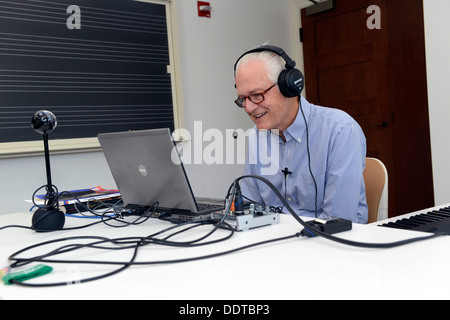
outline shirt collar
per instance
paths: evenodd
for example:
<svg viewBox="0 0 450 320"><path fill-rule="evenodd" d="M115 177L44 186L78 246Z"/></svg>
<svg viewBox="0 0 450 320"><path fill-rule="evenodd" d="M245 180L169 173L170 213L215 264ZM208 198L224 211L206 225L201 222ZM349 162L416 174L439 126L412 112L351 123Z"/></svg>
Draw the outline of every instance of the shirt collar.
<svg viewBox="0 0 450 320"><path fill-rule="evenodd" d="M283 133L287 144L290 140L294 140L301 143L305 135L306 127L305 123L301 109L302 108L306 119L309 124L309 118L311 110L311 106L302 95L300 101L299 105L299 109L296 118L292 124Z"/></svg>

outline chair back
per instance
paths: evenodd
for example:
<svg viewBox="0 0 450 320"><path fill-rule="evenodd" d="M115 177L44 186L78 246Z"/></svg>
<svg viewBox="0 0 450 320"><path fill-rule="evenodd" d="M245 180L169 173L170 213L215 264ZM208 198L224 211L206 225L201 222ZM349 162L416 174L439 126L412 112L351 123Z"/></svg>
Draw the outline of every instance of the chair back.
<svg viewBox="0 0 450 320"><path fill-rule="evenodd" d="M366 188L366 194L369 216L368 223L377 222L375 221L383 220L388 218L387 211L388 204L387 203L387 188L388 176L386 168L380 160L375 158L366 158L366 162L365 169L363 174Z"/></svg>

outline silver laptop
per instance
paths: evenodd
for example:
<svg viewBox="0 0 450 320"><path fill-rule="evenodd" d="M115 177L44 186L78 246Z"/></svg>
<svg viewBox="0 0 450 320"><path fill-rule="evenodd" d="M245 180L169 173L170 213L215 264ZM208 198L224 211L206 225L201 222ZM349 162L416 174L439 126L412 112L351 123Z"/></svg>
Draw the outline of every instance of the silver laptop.
<svg viewBox="0 0 450 320"><path fill-rule="evenodd" d="M218 200L207 203L199 203L194 196L187 176L169 129L155 129L147 130L99 134L98 138L104 154L125 205L129 208L144 210L158 201L159 205L158 212L168 213L172 215L182 216L184 220L194 219L222 209L224 205Z"/></svg>

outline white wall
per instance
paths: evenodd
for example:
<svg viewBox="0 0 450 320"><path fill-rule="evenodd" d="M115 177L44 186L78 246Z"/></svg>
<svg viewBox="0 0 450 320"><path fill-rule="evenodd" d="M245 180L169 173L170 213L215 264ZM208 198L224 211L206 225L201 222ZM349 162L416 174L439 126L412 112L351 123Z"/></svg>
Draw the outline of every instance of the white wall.
<svg viewBox="0 0 450 320"><path fill-rule="evenodd" d="M449 39L450 27L450 21L448 18L450 11L450 1L446 0L424 0L426 44L429 105L431 133L431 140L435 196L436 206L450 202L450 128L449 124L450 116L450 109L449 94L450 82L447 77L450 75L450 43Z"/></svg>
<svg viewBox="0 0 450 320"><path fill-rule="evenodd" d="M177 0L178 10L179 33L184 91L184 103L186 111L186 128L193 134L194 121L202 121L204 131L210 128L220 129L225 136L225 130L238 128L247 129L253 126L245 112L237 107L233 102L236 98L233 69L236 59L244 52L268 41L272 44L282 46L289 52L291 48L291 36L289 16L290 0L211 0L212 15L210 19L197 17L197 0ZM196 195L211 197L224 197L229 186L235 178L241 175L243 170L243 165L188 165L186 168ZM204 146L209 145L206 141Z"/></svg>

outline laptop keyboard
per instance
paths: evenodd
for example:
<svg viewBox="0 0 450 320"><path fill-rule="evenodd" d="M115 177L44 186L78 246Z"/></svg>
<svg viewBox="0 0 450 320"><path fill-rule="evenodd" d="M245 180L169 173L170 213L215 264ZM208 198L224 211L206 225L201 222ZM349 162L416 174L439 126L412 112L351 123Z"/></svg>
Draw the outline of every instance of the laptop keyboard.
<svg viewBox="0 0 450 320"><path fill-rule="evenodd" d="M199 212L203 212L208 211L210 212L222 210L224 209L224 206L222 205L206 203L197 203L198 208Z"/></svg>

